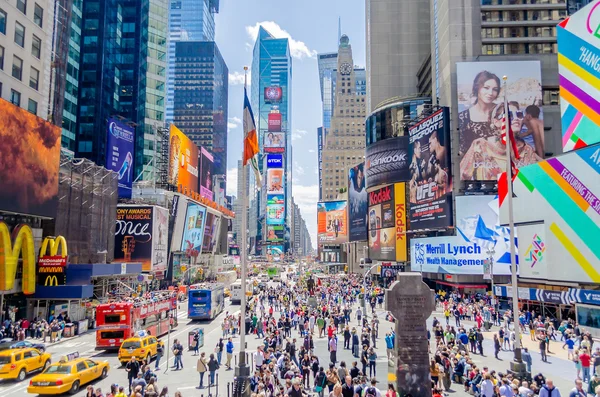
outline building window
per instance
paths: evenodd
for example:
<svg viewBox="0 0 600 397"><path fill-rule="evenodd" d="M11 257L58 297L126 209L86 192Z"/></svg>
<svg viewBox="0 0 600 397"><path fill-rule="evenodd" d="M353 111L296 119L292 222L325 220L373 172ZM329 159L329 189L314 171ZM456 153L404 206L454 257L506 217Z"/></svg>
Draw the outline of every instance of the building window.
<svg viewBox="0 0 600 397"><path fill-rule="evenodd" d="M0 70L3 70L4 63L4 59L5 51L4 47L0 46Z"/></svg>
<svg viewBox="0 0 600 397"><path fill-rule="evenodd" d="M41 57L41 48L42 44L41 39L34 35L32 35L32 55L38 59L42 58Z"/></svg>
<svg viewBox="0 0 600 397"><path fill-rule="evenodd" d="M34 22L40 27L44 26L43 25L43 8L41 7L36 3L34 9Z"/></svg>
<svg viewBox="0 0 600 397"><path fill-rule="evenodd" d="M24 14L26 14L27 2L27 0L18 0L16 1L17 9L19 10Z"/></svg>
<svg viewBox="0 0 600 397"><path fill-rule="evenodd" d="M10 98L11 103L17 106L20 106L21 96L21 94L13 89L11 89L11 100Z"/></svg>
<svg viewBox="0 0 600 397"><path fill-rule="evenodd" d="M12 75L15 79L22 80L23 62L23 60L16 56L13 56L13 60Z"/></svg>
<svg viewBox="0 0 600 397"><path fill-rule="evenodd" d="M6 28L7 14L4 10L0 9L0 33L5 34L6 34Z"/></svg>
<svg viewBox="0 0 600 397"><path fill-rule="evenodd" d="M39 76L40 72L36 69L32 67L31 69L30 76L30 81L29 83L30 87L36 90L38 90L39 84Z"/></svg>
<svg viewBox="0 0 600 397"><path fill-rule="evenodd" d="M31 99L29 99L28 102L28 111L35 115L37 115L37 106L38 106L37 102Z"/></svg>
<svg viewBox="0 0 600 397"><path fill-rule="evenodd" d="M16 43L22 47L24 47L25 29L25 27L18 22L15 22L15 32L14 39L15 43Z"/></svg>

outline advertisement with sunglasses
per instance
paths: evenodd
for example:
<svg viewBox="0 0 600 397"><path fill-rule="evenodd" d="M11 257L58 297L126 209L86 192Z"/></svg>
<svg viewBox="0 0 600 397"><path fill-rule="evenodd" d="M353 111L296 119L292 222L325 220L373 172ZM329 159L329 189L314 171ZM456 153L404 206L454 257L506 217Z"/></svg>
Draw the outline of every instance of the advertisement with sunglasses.
<svg viewBox="0 0 600 397"><path fill-rule="evenodd" d="M460 165L461 180L495 181L506 168L506 148L501 136L504 116L504 101L505 95L502 79L503 75L508 77L506 94L509 104L509 122L516 139L520 158L516 163L517 167L535 163L545 158L543 114L541 106L542 101L541 68L539 61L504 61L502 62L469 62L457 63L457 81L459 145L459 151L462 158Z"/></svg>

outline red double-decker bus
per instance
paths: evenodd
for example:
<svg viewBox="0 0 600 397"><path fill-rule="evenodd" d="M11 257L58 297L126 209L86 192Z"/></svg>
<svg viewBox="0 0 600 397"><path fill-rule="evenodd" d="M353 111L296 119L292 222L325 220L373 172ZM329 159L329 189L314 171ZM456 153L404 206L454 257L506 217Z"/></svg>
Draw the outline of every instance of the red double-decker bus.
<svg viewBox="0 0 600 397"><path fill-rule="evenodd" d="M137 331L144 330L157 337L166 334L169 330L169 325L177 326L177 297L170 291L164 294L164 298L149 299L142 299L132 302L117 302L101 304L96 307L96 349L101 350L118 349L124 340L133 336Z"/></svg>

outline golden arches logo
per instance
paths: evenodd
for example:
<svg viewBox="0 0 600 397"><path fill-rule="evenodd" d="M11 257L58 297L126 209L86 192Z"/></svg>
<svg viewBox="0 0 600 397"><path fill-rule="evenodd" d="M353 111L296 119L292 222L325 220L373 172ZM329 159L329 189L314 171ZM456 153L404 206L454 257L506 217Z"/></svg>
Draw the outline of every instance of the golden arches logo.
<svg viewBox="0 0 600 397"><path fill-rule="evenodd" d="M40 257L48 255L51 256L57 256L60 247L61 252L60 256L64 258L68 256L68 252L66 240L63 236L59 236L55 238L53 237L46 237L43 241L40 252ZM50 252L47 252L49 248Z"/></svg>
<svg viewBox="0 0 600 397"><path fill-rule="evenodd" d="M44 285L45 286L58 286L58 279L56 275L48 275L46 278Z"/></svg>
<svg viewBox="0 0 600 397"><path fill-rule="evenodd" d="M0 290L6 291L13 289L17 270L18 257L23 256L22 289L24 294L29 295L35 293L36 279L36 273L35 252L33 234L31 228L26 225L18 225L13 231L12 236L5 222L0 222Z"/></svg>

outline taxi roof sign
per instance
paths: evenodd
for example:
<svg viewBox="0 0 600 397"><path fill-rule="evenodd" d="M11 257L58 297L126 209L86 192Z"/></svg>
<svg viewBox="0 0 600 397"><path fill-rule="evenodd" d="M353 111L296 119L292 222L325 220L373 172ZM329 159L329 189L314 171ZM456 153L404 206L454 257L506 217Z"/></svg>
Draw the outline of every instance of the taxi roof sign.
<svg viewBox="0 0 600 397"><path fill-rule="evenodd" d="M79 352L76 351L76 352L69 353L64 356L61 356L59 362L63 363L79 358Z"/></svg>
<svg viewBox="0 0 600 397"><path fill-rule="evenodd" d="M137 336L141 338L144 337L148 336L148 332L145 330L138 330L137 332Z"/></svg>

